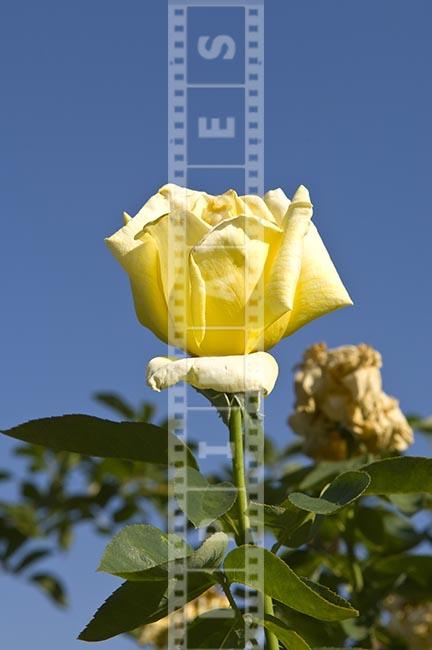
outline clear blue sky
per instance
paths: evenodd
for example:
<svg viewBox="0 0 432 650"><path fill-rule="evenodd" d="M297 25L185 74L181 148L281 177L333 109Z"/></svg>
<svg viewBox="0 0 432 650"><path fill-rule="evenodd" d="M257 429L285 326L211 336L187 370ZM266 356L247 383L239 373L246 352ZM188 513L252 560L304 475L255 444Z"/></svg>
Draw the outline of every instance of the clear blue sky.
<svg viewBox="0 0 432 650"><path fill-rule="evenodd" d="M106 413L91 402L90 395L96 389L120 390L132 400L152 397L144 382L146 362L165 347L136 323L126 278L103 245L103 237L118 228L123 209L133 214L166 179L166 5L164 0L38 0L2 0L0 9L1 123L1 194L2 244L1 429L34 417L67 412ZM398 396L407 411L432 412L430 385L432 313L430 283L432 227L430 205L432 133L431 40L432 5L429 0L326 0L266 0L266 188L281 186L290 194L301 182L310 188L315 206L315 220L356 305L315 322L276 348L281 371L279 383L266 405L268 431L282 442L289 434L284 421L292 399L291 369L307 345L321 339L332 345L368 341L383 353L386 391ZM4 649L77 650L82 644L72 639L114 583L107 577L93 575L103 543L84 531L70 556L57 562L71 589L72 609L66 614L57 612L32 588L7 579L1 581L2 610L0 616ZM9 462L9 442L0 439L1 466ZM119 650L133 646L119 638L103 646ZM163 395L157 399L163 411L165 404Z"/></svg>

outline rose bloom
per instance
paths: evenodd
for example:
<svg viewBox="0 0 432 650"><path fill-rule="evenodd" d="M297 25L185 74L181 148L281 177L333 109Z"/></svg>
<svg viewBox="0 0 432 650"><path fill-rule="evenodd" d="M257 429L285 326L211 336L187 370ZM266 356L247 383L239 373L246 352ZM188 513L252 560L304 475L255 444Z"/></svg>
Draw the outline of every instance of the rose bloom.
<svg viewBox="0 0 432 650"><path fill-rule="evenodd" d="M218 197L169 184L161 188L132 219L126 214L124 226L105 241L129 276L136 310L140 322L155 333L162 341L178 344L173 332L180 326L185 333L185 348L190 354L200 356L239 355L273 347L278 341L314 319L338 308L352 304L317 230L311 222L312 208L308 191L301 185L290 202L281 189L270 191L262 198L253 195L239 197L233 189ZM173 313L180 307L184 312L184 322L179 326ZM178 263L184 270L184 289L179 288ZM179 239L178 223L184 236Z"/></svg>
<svg viewBox="0 0 432 650"><path fill-rule="evenodd" d="M295 432L305 438L304 447L305 453L316 459L338 460L346 458L350 453L378 453L382 451L404 451L413 441L413 432L399 407L399 401L383 392L380 368L382 364L380 352L365 344L344 346L330 350L323 342L312 346L305 351L302 363L298 366L295 376L295 410L289 419L289 424Z"/></svg>

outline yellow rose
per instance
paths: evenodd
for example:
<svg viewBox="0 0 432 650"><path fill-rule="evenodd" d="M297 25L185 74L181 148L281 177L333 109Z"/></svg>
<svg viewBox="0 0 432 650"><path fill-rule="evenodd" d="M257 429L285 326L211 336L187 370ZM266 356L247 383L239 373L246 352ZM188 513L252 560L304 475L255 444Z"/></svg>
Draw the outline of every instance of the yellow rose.
<svg viewBox="0 0 432 650"><path fill-rule="evenodd" d="M278 341L312 320L338 308L353 304L312 221L312 206L307 189L300 185L291 202L280 189L268 192L263 199L254 195L239 197L232 189L219 197L169 184L161 188L132 219L125 214L125 226L106 240L109 247L129 275L138 319L162 340L174 344L169 333L174 331L171 309L176 275L169 271L173 256L169 238L170 223L181 221L187 233L183 252L186 266L186 349L190 354L201 356L239 355L273 347ZM248 318L248 310L260 305L262 317L254 325Z"/></svg>

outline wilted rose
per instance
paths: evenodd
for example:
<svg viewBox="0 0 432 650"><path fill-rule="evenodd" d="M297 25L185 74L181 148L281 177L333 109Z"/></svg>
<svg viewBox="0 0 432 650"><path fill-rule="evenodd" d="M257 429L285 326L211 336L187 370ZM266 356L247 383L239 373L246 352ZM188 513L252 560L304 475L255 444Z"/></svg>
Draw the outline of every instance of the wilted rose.
<svg viewBox="0 0 432 650"><path fill-rule="evenodd" d="M304 447L306 453L315 459L342 459L353 453L391 451L404 451L413 441L413 433L396 400L383 392L380 368L382 364L380 353L366 344L345 346L329 350L323 342L312 346L305 351L303 361L299 366L295 375L295 410L288 421L294 431L305 438Z"/></svg>
<svg viewBox="0 0 432 650"><path fill-rule="evenodd" d="M232 189L219 197L167 184L146 203L134 218L127 217L125 226L107 239L107 244L129 276L137 314L141 323L153 331L163 341L173 343L171 332L175 330L172 308L176 277L169 270L173 258L168 229L173 222L183 224L186 235L183 247L186 271L185 313L186 349L190 354L201 356L238 355L271 348L280 340L315 318L352 303L315 227L311 222L312 210L308 191L301 185L290 202L281 189L268 192L263 199L253 195L240 197ZM247 310L262 304L262 318L254 322L248 319Z"/></svg>

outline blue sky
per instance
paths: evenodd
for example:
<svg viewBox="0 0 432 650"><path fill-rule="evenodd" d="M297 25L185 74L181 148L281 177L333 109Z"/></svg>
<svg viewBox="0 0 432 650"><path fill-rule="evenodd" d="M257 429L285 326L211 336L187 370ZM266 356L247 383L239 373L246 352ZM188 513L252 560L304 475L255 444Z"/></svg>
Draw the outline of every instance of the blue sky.
<svg viewBox="0 0 432 650"><path fill-rule="evenodd" d="M2 0L0 27L0 60L2 84L1 125L2 303L2 388L1 429L33 417L70 412L106 413L89 399L94 389L118 389L131 399L154 398L165 409L165 396L153 397L143 381L148 358L164 352L164 346L138 325L132 308L127 279L103 245L103 238L118 228L123 209L133 214L166 179L166 2L162 0L77 0L73 2ZM356 304L311 324L276 348L282 376L266 405L268 432L282 442L289 436L285 421L292 399L291 370L306 346L321 339L333 345L366 341L383 352L385 389L400 398L404 409L427 414L432 411L430 384L432 308L430 294L430 276L432 227L429 204L432 140L431 40L432 6L428 0L329 0L323 3L310 0L266 1L266 188L282 186L289 195L302 182L310 188L315 208L314 219ZM7 600L1 616L3 646L9 650L32 648L75 650L82 644L72 638L113 585L111 578L93 575L103 543L83 531L72 553L57 563L71 589L72 607L66 614L57 612L34 590L9 579L2 580L1 593ZM9 442L0 440L1 464L16 463L8 457ZM105 646L117 650L132 647L128 641L116 639ZM20 612L26 608L25 626Z"/></svg>

